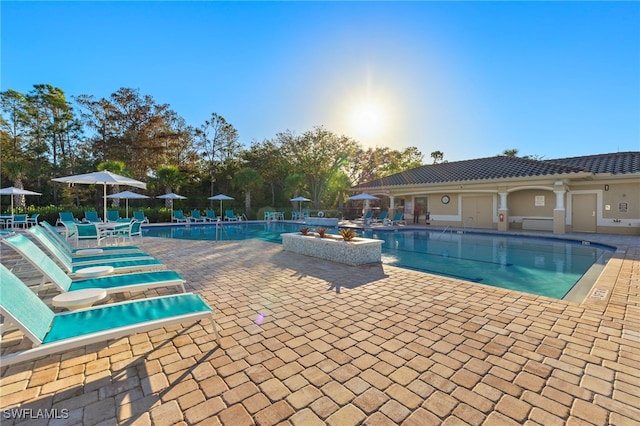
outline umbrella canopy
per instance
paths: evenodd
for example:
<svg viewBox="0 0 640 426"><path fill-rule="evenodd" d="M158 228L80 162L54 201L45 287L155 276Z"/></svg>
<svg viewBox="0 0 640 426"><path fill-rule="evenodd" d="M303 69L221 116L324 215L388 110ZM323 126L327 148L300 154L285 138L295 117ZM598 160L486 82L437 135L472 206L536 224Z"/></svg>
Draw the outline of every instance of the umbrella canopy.
<svg viewBox="0 0 640 426"><path fill-rule="evenodd" d="M349 197L349 200L379 200L380 198L369 194L367 193L363 193Z"/></svg>
<svg viewBox="0 0 640 426"><path fill-rule="evenodd" d="M171 200L171 215L173 218L173 200L178 199L187 199L187 197L173 193L169 193L159 196L155 198L162 199L167 199Z"/></svg>
<svg viewBox="0 0 640 426"><path fill-rule="evenodd" d="M43 195L39 193L14 187L8 187L0 189L0 195L10 195L11 203L11 214L13 217L14 211L14 199L13 195Z"/></svg>
<svg viewBox="0 0 640 426"><path fill-rule="evenodd" d="M370 194L366 193L362 193L351 197L349 197L349 200L353 200L355 201L360 200L364 200L363 214L367 211L369 210L369 201L372 200L379 200L380 198Z"/></svg>
<svg viewBox="0 0 640 426"><path fill-rule="evenodd" d="M107 193L106 189L107 185L125 185L139 188L146 189L146 183L130 178L112 173L108 171L99 171L91 173L51 179L52 181L73 184L101 184L104 186L103 193L104 202L103 211L103 218L107 218Z"/></svg>
<svg viewBox="0 0 640 426"><path fill-rule="evenodd" d="M220 209L219 211L221 216L222 214L222 202L225 200L234 200L234 198L226 195L224 194L218 194L218 195L210 197L208 197L208 199L213 200L219 200L220 202Z"/></svg>
<svg viewBox="0 0 640 426"><path fill-rule="evenodd" d="M300 214L302 211L302 202L307 202L312 200L302 196L297 196L297 197L290 199L290 201L295 202L299 202L299 208Z"/></svg>
<svg viewBox="0 0 640 426"><path fill-rule="evenodd" d="M151 198L145 195L129 191L125 191L114 194L111 194L107 196L107 198L118 199L125 199L126 201L126 216L128 219L128 200L131 199L146 199Z"/></svg>

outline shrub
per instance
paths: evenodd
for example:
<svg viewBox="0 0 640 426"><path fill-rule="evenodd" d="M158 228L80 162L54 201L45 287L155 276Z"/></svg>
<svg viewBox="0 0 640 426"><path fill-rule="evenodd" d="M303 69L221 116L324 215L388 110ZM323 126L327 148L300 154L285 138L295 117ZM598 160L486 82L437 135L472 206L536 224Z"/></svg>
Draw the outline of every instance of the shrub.
<svg viewBox="0 0 640 426"><path fill-rule="evenodd" d="M307 227L301 227L299 230L302 235L307 235L309 230L309 228Z"/></svg>
<svg viewBox="0 0 640 426"><path fill-rule="evenodd" d="M316 228L315 230L320 238L324 238L326 233L326 230L323 228Z"/></svg>

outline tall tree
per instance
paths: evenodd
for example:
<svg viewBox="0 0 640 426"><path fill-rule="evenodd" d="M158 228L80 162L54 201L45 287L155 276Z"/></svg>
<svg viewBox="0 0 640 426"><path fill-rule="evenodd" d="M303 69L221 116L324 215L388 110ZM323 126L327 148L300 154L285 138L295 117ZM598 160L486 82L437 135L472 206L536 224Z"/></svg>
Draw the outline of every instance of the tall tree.
<svg viewBox="0 0 640 426"><path fill-rule="evenodd" d="M306 175L307 184L315 208L319 208L328 187L331 176L344 165L346 160L357 145L353 140L345 136L339 136L321 127L317 127L297 137L289 131L277 135L282 147L283 152L292 162L294 172Z"/></svg>
<svg viewBox="0 0 640 426"><path fill-rule="evenodd" d="M237 130L220 115L216 113L212 113L211 118L195 131L196 139L196 146L201 156L203 164L210 180L210 195L214 196L214 186L217 174L221 172L225 167L229 165L229 161L235 161L239 159L241 147Z"/></svg>
<svg viewBox="0 0 640 426"><path fill-rule="evenodd" d="M271 198L270 205L275 206L277 201L276 197L278 193L282 193L284 182L289 175L290 168L287 159L283 156L279 146L274 141L266 140L261 143L253 143L249 149L244 151L243 155L244 165L255 169L262 177L265 183L269 186Z"/></svg>
<svg viewBox="0 0 640 426"><path fill-rule="evenodd" d="M185 140L191 143L190 129L167 104L159 104L149 95L142 96L137 90L122 87L107 99L96 100L92 95L81 95L76 100L84 109L83 117L86 123L95 133L90 139L94 155L99 161L112 160L123 161L132 172L135 178L142 179L159 164L178 164L183 166L182 161L191 157L185 154Z"/></svg>
<svg viewBox="0 0 640 426"><path fill-rule="evenodd" d="M438 150L439 151L434 151L430 154L432 159L433 159L433 164L438 164L442 162L444 158L444 154L443 152Z"/></svg>

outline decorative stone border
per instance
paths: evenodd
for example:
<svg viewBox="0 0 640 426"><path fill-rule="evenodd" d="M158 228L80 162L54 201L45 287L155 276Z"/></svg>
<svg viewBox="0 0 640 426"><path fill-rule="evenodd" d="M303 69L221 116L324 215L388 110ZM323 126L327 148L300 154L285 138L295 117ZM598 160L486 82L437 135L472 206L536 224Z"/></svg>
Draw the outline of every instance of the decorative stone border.
<svg viewBox="0 0 640 426"><path fill-rule="evenodd" d="M286 233L281 235L283 243L283 250L323 259L355 266L371 263L377 263L381 262L381 252L382 240L363 238L356 238L351 241L345 242L341 238L334 236L322 238L315 236L308 235L306 236L299 233Z"/></svg>

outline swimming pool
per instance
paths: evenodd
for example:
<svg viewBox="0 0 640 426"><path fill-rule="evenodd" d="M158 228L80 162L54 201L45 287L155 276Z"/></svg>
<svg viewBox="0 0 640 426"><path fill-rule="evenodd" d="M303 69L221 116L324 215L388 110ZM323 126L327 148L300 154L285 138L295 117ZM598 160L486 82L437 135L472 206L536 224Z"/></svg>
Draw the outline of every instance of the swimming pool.
<svg viewBox="0 0 640 426"><path fill-rule="evenodd" d="M552 238L504 235L468 232L462 233L438 230L411 230L395 232L375 229L371 231L358 231L361 236L383 240L382 261L386 264L503 288L560 299L564 298L587 273L602 268L615 249L606 245ZM228 240L259 239L275 243L281 243L280 233L297 232L302 225L282 222L264 223L245 223L239 224L174 226L143 227L143 235L150 236L196 240ZM338 229L328 230L336 234Z"/></svg>

